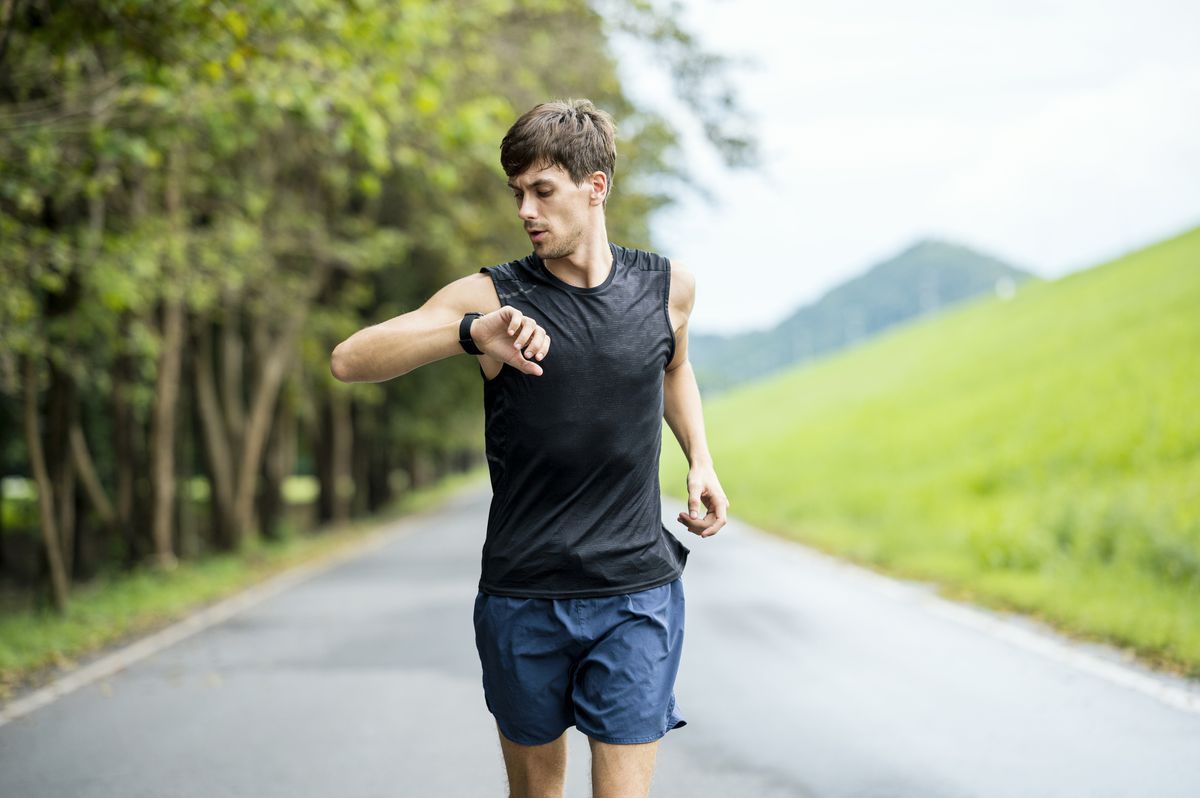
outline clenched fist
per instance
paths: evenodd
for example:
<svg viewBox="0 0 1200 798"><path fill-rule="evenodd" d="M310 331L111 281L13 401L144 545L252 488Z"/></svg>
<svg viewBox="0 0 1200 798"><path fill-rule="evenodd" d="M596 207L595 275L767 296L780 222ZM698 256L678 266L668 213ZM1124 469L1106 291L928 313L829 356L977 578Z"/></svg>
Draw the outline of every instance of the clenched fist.
<svg viewBox="0 0 1200 798"><path fill-rule="evenodd" d="M469 333L481 351L511 365L524 373L539 376L543 373L542 367L536 362L544 359L550 347L550 338L547 332L533 319L512 306L506 305L497 310L472 320Z"/></svg>

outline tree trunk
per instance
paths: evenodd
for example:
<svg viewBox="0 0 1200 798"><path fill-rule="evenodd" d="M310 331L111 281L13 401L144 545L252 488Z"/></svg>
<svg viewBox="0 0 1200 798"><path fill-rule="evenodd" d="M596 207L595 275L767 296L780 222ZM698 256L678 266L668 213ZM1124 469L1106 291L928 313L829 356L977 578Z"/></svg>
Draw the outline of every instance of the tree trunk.
<svg viewBox="0 0 1200 798"><path fill-rule="evenodd" d="M363 517L369 514L370 508L369 484L371 467L371 447L369 443L373 438L372 418L369 409L362 404L351 401L351 406L349 435L351 442L349 456L353 490L351 497L351 515L355 517Z"/></svg>
<svg viewBox="0 0 1200 798"><path fill-rule="evenodd" d="M236 453L242 449L245 424L244 370L243 363L244 350L241 325L241 309L239 298L227 288L223 293L222 316L220 327L221 339L220 357L221 379L219 385L224 422L229 448Z"/></svg>
<svg viewBox="0 0 1200 798"><path fill-rule="evenodd" d="M153 534L155 562L159 568L170 570L177 565L173 544L173 526L176 490L175 474L176 412L179 392L184 314L182 302L179 298L170 298L163 303L162 348L158 363L151 444L153 489Z"/></svg>
<svg viewBox="0 0 1200 798"><path fill-rule="evenodd" d="M259 379L255 388L243 438L243 447L239 458L234 510L235 529L239 535L247 536L255 534L253 511L256 485L264 449L271 426L271 414L292 357L294 344L299 335L306 317L307 307L303 306L289 317L279 334L273 339L262 363L258 364Z"/></svg>
<svg viewBox="0 0 1200 798"><path fill-rule="evenodd" d="M72 406L75 400L74 382L70 375L49 362L49 384L46 392L45 411L45 429L43 448L46 470L52 482L56 517L57 538L61 547L63 567L69 583L72 578L73 568L72 553L74 540L74 483L68 435Z"/></svg>
<svg viewBox="0 0 1200 798"><path fill-rule="evenodd" d="M195 417L194 402L194 391L187 371L181 373L182 394L179 402L180 439L179 466L177 470L177 483L179 487L179 497L176 504L178 516L176 526L177 533L175 547L178 556L185 560L197 557L201 552L192 492L195 473L196 441L192 421ZM190 325L186 319L184 325L185 329Z"/></svg>
<svg viewBox="0 0 1200 798"><path fill-rule="evenodd" d="M279 529L283 507L282 488L285 476L280 470L280 457L278 452L281 442L283 420L278 414L269 434L263 460L260 489L257 498L256 514L261 524L263 537L273 540L280 538Z"/></svg>
<svg viewBox="0 0 1200 798"><path fill-rule="evenodd" d="M334 389L329 396L331 473L332 500L330 520L335 524L344 522L349 519L354 488L354 477L352 469L353 443L353 424L351 414L351 399L346 390Z"/></svg>
<svg viewBox="0 0 1200 798"><path fill-rule="evenodd" d="M58 477L55 483L54 493L58 506L58 536L62 551L63 570L69 583L73 580L75 573L75 553L77 546L77 532L75 476L72 458L67 451L57 467Z"/></svg>
<svg viewBox="0 0 1200 798"><path fill-rule="evenodd" d="M318 399L312 433L310 436L315 474L319 488L316 504L315 523L319 526L329 523L333 517L336 492L334 486L332 416L330 405L333 395L339 390L336 385Z"/></svg>
<svg viewBox="0 0 1200 798"><path fill-rule="evenodd" d="M75 416L69 433L73 463L81 483L94 511L98 517L107 537L112 540L117 533L116 527L117 521L114 507L100 480L79 418Z"/></svg>
<svg viewBox="0 0 1200 798"><path fill-rule="evenodd" d="M140 552L134 526L133 514L136 466L136 448L135 433L137 429L130 397L131 390L132 358L122 350L116 357L112 373L113 387L112 402L114 463L116 475L114 511L115 517L114 521L124 542L124 565L128 567L140 559ZM129 315L124 314L120 323L120 341L125 342L129 325Z"/></svg>
<svg viewBox="0 0 1200 798"><path fill-rule="evenodd" d="M40 512L44 546L50 572L54 606L60 613L66 610L69 594L69 584L64 566L56 522L53 488L47 469L42 445L38 409L36 364L32 356L25 356L25 394L24 425L31 471L38 487Z"/></svg>
<svg viewBox="0 0 1200 798"><path fill-rule="evenodd" d="M176 414L178 401L185 317L184 299L180 285L186 265L186 233L183 209L182 183L185 166L181 149L177 145L169 151L164 192L164 201L169 231L169 244L164 260L164 278L160 335L161 350L158 357L151 437L151 469L153 493L152 535L156 567L168 570L178 566L174 548L174 526L176 491Z"/></svg>
<svg viewBox="0 0 1200 798"><path fill-rule="evenodd" d="M201 318L196 325L196 353L194 359L195 401L201 424L209 468L213 537L219 547L227 550L235 547L238 539L234 524L234 501L235 467L225 424L215 384L212 344L212 324Z"/></svg>

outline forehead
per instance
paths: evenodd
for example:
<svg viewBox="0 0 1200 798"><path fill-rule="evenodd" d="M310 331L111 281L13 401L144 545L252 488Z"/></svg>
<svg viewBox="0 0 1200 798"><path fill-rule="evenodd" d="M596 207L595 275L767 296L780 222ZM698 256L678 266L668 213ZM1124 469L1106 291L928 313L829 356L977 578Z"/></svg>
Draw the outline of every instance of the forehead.
<svg viewBox="0 0 1200 798"><path fill-rule="evenodd" d="M513 188L527 188L537 183L571 183L570 175L561 165L556 164L532 167L508 179L507 184Z"/></svg>

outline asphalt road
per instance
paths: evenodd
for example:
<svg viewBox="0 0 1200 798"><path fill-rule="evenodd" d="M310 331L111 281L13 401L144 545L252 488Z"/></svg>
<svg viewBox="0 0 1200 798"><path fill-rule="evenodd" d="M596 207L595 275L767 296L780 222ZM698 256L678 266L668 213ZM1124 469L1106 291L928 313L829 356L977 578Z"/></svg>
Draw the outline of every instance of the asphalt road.
<svg viewBox="0 0 1200 798"><path fill-rule="evenodd" d="M1140 796L1200 796L1200 686L1123 663L1114 651L1059 639L1029 622L950 604L919 585L884 578L763 534L734 519L713 539L678 533L692 551L684 578L688 617L676 700L689 725L669 732L660 746L652 797L781 798L785 796ZM489 494L484 484L403 525L377 550L322 572L218 624L0 726L0 795L4 798L300 796L505 796L505 778L495 726L484 704L471 620ZM571 728L567 796L589 796L587 740ZM680 506L669 500L663 511L669 529Z"/></svg>

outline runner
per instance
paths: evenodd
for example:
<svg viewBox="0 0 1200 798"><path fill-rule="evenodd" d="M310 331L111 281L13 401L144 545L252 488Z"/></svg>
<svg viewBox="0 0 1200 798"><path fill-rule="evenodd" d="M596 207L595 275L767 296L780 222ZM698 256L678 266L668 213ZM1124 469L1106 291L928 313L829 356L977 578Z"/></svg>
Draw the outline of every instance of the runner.
<svg viewBox="0 0 1200 798"><path fill-rule="evenodd" d="M463 350L477 356L484 390L486 452L493 492L473 613L485 701L496 722L513 798L562 797L566 770L566 732L572 725L590 738L594 798L644 798L648 795L659 741L669 731L687 724L673 695L684 635L683 569L689 552L662 524L659 469L663 417L689 460L688 507L676 520L702 539L723 528L729 504L716 475L706 441L699 392L687 354L687 323L694 303L695 279L677 261L609 242L604 215L617 159L613 119L587 100L541 103L518 119L501 142L501 162L533 250L528 256L452 281L415 310L356 333L333 350L333 375L345 382L384 381Z"/></svg>

